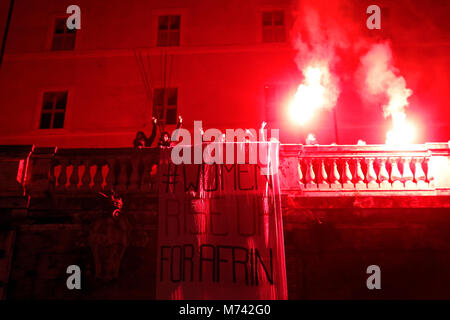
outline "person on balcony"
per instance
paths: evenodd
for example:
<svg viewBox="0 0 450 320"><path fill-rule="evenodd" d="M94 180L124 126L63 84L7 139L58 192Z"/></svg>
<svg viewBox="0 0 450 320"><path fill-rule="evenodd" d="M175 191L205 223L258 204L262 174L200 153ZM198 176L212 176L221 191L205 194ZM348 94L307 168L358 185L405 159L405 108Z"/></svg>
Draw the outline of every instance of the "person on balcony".
<svg viewBox="0 0 450 320"><path fill-rule="evenodd" d="M136 134L136 136L133 142L134 147L136 148L140 148L145 147L146 141L147 139L145 133L142 131L138 131Z"/></svg>
<svg viewBox="0 0 450 320"><path fill-rule="evenodd" d="M165 131L161 133L161 136L159 142L159 146L164 148L169 147L173 145L173 142L171 141L171 137L169 133L166 131ZM183 117L179 116L177 126L175 130L176 130L176 137L178 134L178 129L181 128L183 119L181 118Z"/></svg>
<svg viewBox="0 0 450 320"><path fill-rule="evenodd" d="M152 132L148 139L143 131L138 131L135 138L133 142L134 147L137 148L150 147L152 144L156 136L157 122L157 120L154 116L152 119L153 128L152 126Z"/></svg>

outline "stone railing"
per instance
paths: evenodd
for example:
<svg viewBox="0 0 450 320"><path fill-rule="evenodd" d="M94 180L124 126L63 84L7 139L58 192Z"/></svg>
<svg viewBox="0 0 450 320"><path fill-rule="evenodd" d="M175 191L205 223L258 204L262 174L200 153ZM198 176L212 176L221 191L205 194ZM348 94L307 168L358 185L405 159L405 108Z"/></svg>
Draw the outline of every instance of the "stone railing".
<svg viewBox="0 0 450 320"><path fill-rule="evenodd" d="M423 144L397 148L385 145L346 146L340 145L286 146L284 153L280 157L281 166L289 166L289 172L284 172L286 179L284 189L293 190L298 189L309 194L313 193L318 194L340 191L340 193L365 192L369 191L373 192L386 191L396 192L403 191L425 191L450 190L450 165L449 161L450 151L448 144ZM286 168L281 168L282 172Z"/></svg>
<svg viewBox="0 0 450 320"><path fill-rule="evenodd" d="M78 194L107 191L113 190L121 194L128 193L157 193L157 168L159 160L159 149L155 148L134 149L130 148L83 149L36 148L31 157L31 176L27 185L28 191L32 194L45 192L71 194Z"/></svg>
<svg viewBox="0 0 450 320"><path fill-rule="evenodd" d="M384 193L395 194L450 194L450 150L448 142L434 144L412 145L405 148L396 148L383 145L368 145L364 146L346 145L316 145L312 146L296 145L280 145L280 178L282 192L286 194L311 196L318 195L349 195L369 193L380 194ZM22 196L26 194L37 197L48 195L87 195L91 193L115 191L121 194L157 194L157 185L159 154L159 148L147 148L136 150L131 148L81 149L37 148L33 146L0 146L0 177L2 182L0 196Z"/></svg>

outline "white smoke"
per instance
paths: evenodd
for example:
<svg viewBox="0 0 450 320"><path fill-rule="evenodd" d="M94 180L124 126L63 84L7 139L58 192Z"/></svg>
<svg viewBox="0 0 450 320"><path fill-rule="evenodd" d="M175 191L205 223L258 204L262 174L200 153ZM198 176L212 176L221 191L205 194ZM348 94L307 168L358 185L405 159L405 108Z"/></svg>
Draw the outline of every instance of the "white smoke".
<svg viewBox="0 0 450 320"><path fill-rule="evenodd" d="M361 65L360 74L364 75L364 82L363 93L367 94L375 98L386 97L388 101L383 107L383 112L385 117L394 117L398 114L404 113L405 109L408 105L408 99L411 95L413 91L406 87L406 82L404 78L398 74L400 72L393 66L392 59L392 54L391 49L388 43L379 43L371 46L370 50L361 59Z"/></svg>
<svg viewBox="0 0 450 320"><path fill-rule="evenodd" d="M392 128L387 134L386 144L401 144L411 142L414 138L414 129L411 124L407 123L405 109L409 104L408 99L412 94L412 90L407 88L405 79L399 73L398 69L394 67L392 59L392 52L389 43L385 42L372 45L366 55L361 58L361 65L358 74L364 77L362 92L363 95L368 95L364 98L371 100L384 99L383 108L383 114L385 118L391 117L392 121Z"/></svg>

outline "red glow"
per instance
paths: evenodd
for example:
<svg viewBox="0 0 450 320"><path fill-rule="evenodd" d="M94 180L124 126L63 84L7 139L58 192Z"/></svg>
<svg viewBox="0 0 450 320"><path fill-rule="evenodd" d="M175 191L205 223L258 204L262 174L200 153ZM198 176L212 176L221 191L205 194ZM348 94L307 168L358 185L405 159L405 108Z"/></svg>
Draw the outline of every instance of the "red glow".
<svg viewBox="0 0 450 320"><path fill-rule="evenodd" d="M309 121L320 108L324 107L326 100L326 88L323 83L324 79L329 73L327 67L314 67L308 66L304 72L305 78L303 83L299 85L298 89L290 106L290 114L293 120L302 125Z"/></svg>
<svg viewBox="0 0 450 320"><path fill-rule="evenodd" d="M415 142L416 136L416 130L415 126L406 120L406 114L402 112L398 113L392 114L392 118L393 128L387 132L386 137L386 144L395 145L410 144Z"/></svg>

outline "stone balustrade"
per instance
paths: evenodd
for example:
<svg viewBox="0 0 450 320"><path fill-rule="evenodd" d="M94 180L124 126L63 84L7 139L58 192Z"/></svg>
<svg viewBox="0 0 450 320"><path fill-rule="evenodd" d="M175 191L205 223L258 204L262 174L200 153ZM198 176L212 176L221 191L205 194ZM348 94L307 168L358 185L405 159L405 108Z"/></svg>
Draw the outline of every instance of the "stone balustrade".
<svg viewBox="0 0 450 320"><path fill-rule="evenodd" d="M363 146L349 145L280 145L280 161L281 189L285 194L302 195L341 195L369 192L376 193L385 192L416 192L428 194L450 194L450 150L448 143L414 145L398 148L385 145L367 145ZM115 191L121 194L132 193L157 193L157 185L159 154L159 148L147 148L135 150L131 148L78 149L39 148L32 146L3 146L0 153L0 161L3 165L3 190L19 194L24 192L37 197L47 194L86 195L90 193Z"/></svg>
<svg viewBox="0 0 450 320"><path fill-rule="evenodd" d="M67 149L37 148L31 158L33 167L31 177L28 186L30 193L37 192L49 192L58 194L62 193L66 194L70 193L75 194L97 192L108 192L113 190L121 194L130 193L148 193L157 191L157 170L159 159L159 149L153 148L134 149L130 148L86 149Z"/></svg>
<svg viewBox="0 0 450 320"><path fill-rule="evenodd" d="M366 145L362 146L350 145L286 145L280 156L281 173L283 178L284 189L289 191L298 190L310 195L327 193L354 194L354 192L371 192L388 191L392 192L415 191L429 192L438 190L442 191L450 189L450 151L449 144L441 143L413 145L398 147L383 145Z"/></svg>

